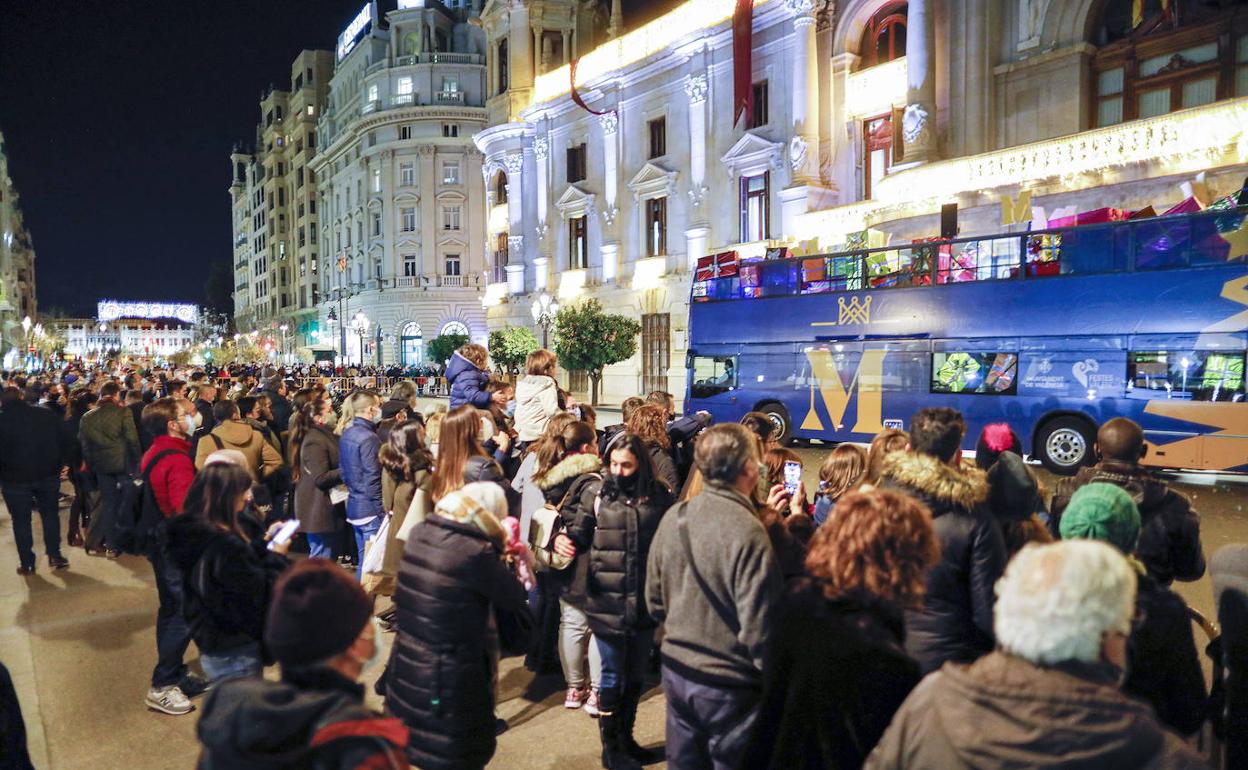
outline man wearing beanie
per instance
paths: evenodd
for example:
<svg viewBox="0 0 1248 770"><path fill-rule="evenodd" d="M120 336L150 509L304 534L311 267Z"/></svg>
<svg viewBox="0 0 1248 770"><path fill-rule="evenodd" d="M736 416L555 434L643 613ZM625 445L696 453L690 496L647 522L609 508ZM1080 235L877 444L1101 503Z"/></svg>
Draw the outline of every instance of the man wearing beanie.
<svg viewBox="0 0 1248 770"><path fill-rule="evenodd" d="M407 729L399 720L378 715L363 706L364 687L358 681L363 671L380 657L379 635L372 619L372 603L359 585L331 561L312 557L290 568L276 583L263 635L266 647L281 667L281 682L252 678L231 679L216 687L207 699L196 731L203 747L198 769L307 767L316 770L355 770L359 768L406 768Z"/></svg>
<svg viewBox="0 0 1248 770"><path fill-rule="evenodd" d="M1134 628L1128 640L1126 676L1122 686L1124 692L1152 705L1160 722L1184 737L1193 733L1204 723L1206 691L1187 607L1181 598L1147 574L1142 564L1133 557L1140 536L1141 516L1130 494L1113 483L1090 483L1074 492L1059 525L1062 540L1075 539L1099 540L1114 546L1130 560L1138 574Z"/></svg>

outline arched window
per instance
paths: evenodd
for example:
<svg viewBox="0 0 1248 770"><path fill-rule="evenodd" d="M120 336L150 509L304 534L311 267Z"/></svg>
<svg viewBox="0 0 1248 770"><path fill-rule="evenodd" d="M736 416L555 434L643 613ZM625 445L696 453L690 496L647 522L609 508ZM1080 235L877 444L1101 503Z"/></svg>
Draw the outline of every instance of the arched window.
<svg viewBox="0 0 1248 770"><path fill-rule="evenodd" d="M859 51L862 60L861 67L865 68L888 62L905 56L906 46L907 2L895 3L884 5L870 20L866 26Z"/></svg>
<svg viewBox="0 0 1248 770"><path fill-rule="evenodd" d="M441 327L440 335L457 335L470 336L469 328L461 321L454 320L446 323Z"/></svg>
<svg viewBox="0 0 1248 770"><path fill-rule="evenodd" d="M508 202L507 177L505 172L500 171L495 175L494 186L494 205L506 204Z"/></svg>
<svg viewBox="0 0 1248 770"><path fill-rule="evenodd" d="M1092 127L1106 126L1141 118L1146 118L1248 94L1248 9L1240 2L1219 4L1185 3L1170 0L1122 0L1106 0L1092 30L1092 42L1101 47L1093 57L1091 120Z"/></svg>
<svg viewBox="0 0 1248 770"><path fill-rule="evenodd" d="M412 321L405 324L402 328L400 334L399 349L400 361L403 366L414 366L422 363L424 350L422 329L417 322Z"/></svg>

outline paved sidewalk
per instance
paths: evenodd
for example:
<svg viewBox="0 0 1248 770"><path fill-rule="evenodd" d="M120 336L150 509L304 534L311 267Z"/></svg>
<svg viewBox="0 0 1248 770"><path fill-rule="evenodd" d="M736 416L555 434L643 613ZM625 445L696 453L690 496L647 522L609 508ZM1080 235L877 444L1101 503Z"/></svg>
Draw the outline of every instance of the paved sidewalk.
<svg viewBox="0 0 1248 770"><path fill-rule="evenodd" d="M26 724L31 758L39 770L191 770L199 753L195 732L199 712L177 718L148 711L143 702L155 658L154 626L157 602L153 578L146 559L125 556L115 561L85 555L81 548L64 548L71 569L53 573L39 550L37 575L24 578L16 575L17 558L8 511L0 505L0 659L12 672ZM583 713L563 709L561 682L535 681L515 657L502 662L499 712L513 727L500 738L498 751L490 767L520 770L599 768L597 724ZM655 690L643 704L639 714L638 739L647 746L662 740L664 711L661 693ZM382 706L370 687L379 670L367 674L370 704ZM196 666L197 653L192 645L187 661ZM384 635L386 658L394 635ZM36 515L36 543L43 543ZM63 526L68 509L61 508Z"/></svg>

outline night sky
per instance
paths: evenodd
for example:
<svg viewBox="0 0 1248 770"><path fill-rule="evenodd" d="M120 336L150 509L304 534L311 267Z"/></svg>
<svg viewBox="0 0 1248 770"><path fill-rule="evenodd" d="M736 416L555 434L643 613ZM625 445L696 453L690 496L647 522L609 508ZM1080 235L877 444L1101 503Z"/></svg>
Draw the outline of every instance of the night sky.
<svg viewBox="0 0 1248 770"><path fill-rule="evenodd" d="M97 298L201 301L212 262L229 264L232 256L228 156L235 142L252 143L262 89L271 83L288 90L290 64L303 48L329 48L363 2L359 0L0 0L0 124L13 177L37 254L38 303L42 314L59 309L74 315L93 315ZM673 5L673 0L625 0L626 21L630 27Z"/></svg>

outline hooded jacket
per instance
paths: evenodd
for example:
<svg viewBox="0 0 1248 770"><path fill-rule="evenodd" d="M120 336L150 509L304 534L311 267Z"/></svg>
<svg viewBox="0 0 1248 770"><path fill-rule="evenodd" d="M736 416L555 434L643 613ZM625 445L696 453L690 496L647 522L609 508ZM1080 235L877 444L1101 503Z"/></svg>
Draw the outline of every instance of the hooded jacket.
<svg viewBox="0 0 1248 770"><path fill-rule="evenodd" d="M569 567L551 573L551 579L560 586L562 598L578 608L584 608L588 570L590 545L593 541L595 524L594 505L602 480L602 461L594 454L573 454L567 456L536 481L546 503L558 509L568 536L576 547L577 555Z"/></svg>
<svg viewBox="0 0 1248 770"><path fill-rule="evenodd" d="M1168 586L1175 580L1194 581L1203 576L1206 566L1201 540L1199 518L1186 496L1172 489L1150 472L1134 464L1111 461L1104 461L1095 466L1082 468L1074 477L1060 480L1056 486L1051 505L1053 531L1058 531L1061 516L1075 491L1086 484L1098 482L1114 484L1126 490L1135 502L1141 517L1141 530L1136 555L1151 576L1163 585Z"/></svg>
<svg viewBox="0 0 1248 770"><path fill-rule="evenodd" d="M1182 770L1208 767L1189 748L1159 725L1148 705L1124 696L1116 686L1114 674L1105 667L1074 663L1045 668L1002 652L995 652L968 666L949 666L923 680L898 711L882 739L863 767L869 770L925 770L1059 768L1066 770Z"/></svg>
<svg viewBox="0 0 1248 770"><path fill-rule="evenodd" d="M224 531L193 515L183 514L167 521L165 548L170 563L181 573L183 589L183 613L192 637L202 652L222 653L263 638L264 621L273 587L280 573L290 564L285 557L268 550L263 540L248 542L235 533Z"/></svg>
<svg viewBox="0 0 1248 770"><path fill-rule="evenodd" d="M897 452L885 459L879 488L905 492L929 508L941 550L941 559L927 574L922 608L906 611L906 651L917 660L925 674L937 670L947 661L970 662L994 649L993 625L994 585L1003 572L1007 559L1002 533L986 508L988 489L984 472L972 467L955 468L933 456L911 452Z"/></svg>
<svg viewBox="0 0 1248 770"><path fill-rule="evenodd" d="M515 392L516 407L514 421L514 427L518 434L518 440L522 442L531 442L540 438L544 431L549 418L559 410L557 384L553 378L542 375L527 375L516 385Z"/></svg>
<svg viewBox="0 0 1248 770"><path fill-rule="evenodd" d="M449 386L449 409L454 409L463 404L470 404L475 407L484 409L490 405L492 395L485 390L490 375L456 351L452 356L446 368L445 377Z"/></svg>
<svg viewBox="0 0 1248 770"><path fill-rule="evenodd" d="M208 693L196 731L203 748L197 770L254 770L298 767L310 770L408 770L405 750L409 734L399 719L382 717L368 710L363 703L364 687L325 667L284 672L280 683L256 678L230 679Z"/></svg>
<svg viewBox="0 0 1248 770"><path fill-rule="evenodd" d="M197 442L195 464L197 469L202 470L209 455L218 450L218 448L240 450L247 460L249 468L257 480L262 480L284 464L281 456L266 439L264 435L245 421L236 419L221 422ZM220 441L220 448L214 438Z"/></svg>

